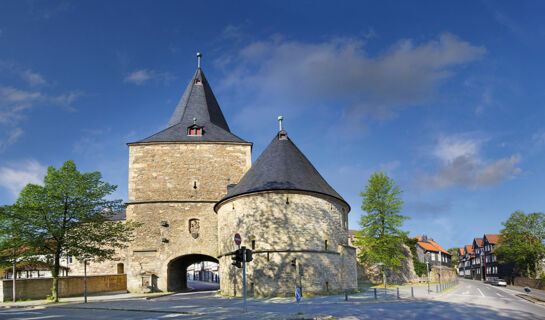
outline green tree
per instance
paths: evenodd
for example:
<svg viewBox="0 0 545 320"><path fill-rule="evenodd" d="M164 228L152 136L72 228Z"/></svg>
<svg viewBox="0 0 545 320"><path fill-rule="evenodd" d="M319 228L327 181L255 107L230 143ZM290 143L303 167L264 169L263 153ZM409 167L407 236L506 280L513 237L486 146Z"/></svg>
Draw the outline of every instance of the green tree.
<svg viewBox="0 0 545 320"><path fill-rule="evenodd" d="M403 202L400 197L402 190L396 185L394 181L382 172L379 173L375 172L369 179L364 191L359 194L362 196L362 210L368 214L362 214L360 222L362 230L355 233L356 238L355 245L361 249L359 257L362 262L368 264L372 264L381 262L386 264L386 266L396 269L400 267L403 259L407 259L402 246L407 233L401 230L403 221L410 218L399 214L402 208Z"/></svg>
<svg viewBox="0 0 545 320"><path fill-rule="evenodd" d="M457 268L458 266L459 261L458 252L458 248L451 248L447 250L451 255L451 265L453 268Z"/></svg>
<svg viewBox="0 0 545 320"><path fill-rule="evenodd" d="M500 240L496 252L501 262L505 263L510 261L514 262L516 268L525 276L538 278L540 275L540 269L539 264L545 257L545 214L541 213L534 213L526 214L520 210L512 213L508 220L502 223L504 227L500 232Z"/></svg>
<svg viewBox="0 0 545 320"><path fill-rule="evenodd" d="M133 230L139 225L133 222L115 222L109 220L115 212L124 208L122 200L109 200L105 198L116 190L116 186L103 182L100 172L81 173L77 170L74 162L70 160L64 163L58 170L50 166L45 177L43 186L30 184L24 187L13 207L15 217L22 223L17 230L13 231L37 254L46 258L52 266L51 271L53 279L52 295L55 302L59 301L58 290L58 283L61 257L72 255L86 259L96 258L100 260L113 258L117 248L124 248L131 239Z"/></svg>
<svg viewBox="0 0 545 320"><path fill-rule="evenodd" d="M19 229L21 224L15 216L12 206L4 206L0 208L0 274L8 269L12 269L12 278L13 282L12 287L12 293L13 301L16 301L16 287L15 283L16 277L16 267L23 263L31 261L33 257L28 249L25 248L24 241L14 232Z"/></svg>

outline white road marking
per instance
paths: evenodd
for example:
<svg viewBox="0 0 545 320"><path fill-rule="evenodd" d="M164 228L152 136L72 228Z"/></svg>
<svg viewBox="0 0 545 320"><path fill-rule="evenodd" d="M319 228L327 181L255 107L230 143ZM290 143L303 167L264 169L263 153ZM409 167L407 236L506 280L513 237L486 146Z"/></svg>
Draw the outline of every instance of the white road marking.
<svg viewBox="0 0 545 320"><path fill-rule="evenodd" d="M478 288L477 289L482 296L484 297L485 296L482 291Z"/></svg>
<svg viewBox="0 0 545 320"><path fill-rule="evenodd" d="M496 292L497 295L501 297L504 296L498 292Z"/></svg>
<svg viewBox="0 0 545 320"><path fill-rule="evenodd" d="M41 312L25 311L19 311L17 312L0 312L0 314L6 314L15 315L32 314L42 314Z"/></svg>

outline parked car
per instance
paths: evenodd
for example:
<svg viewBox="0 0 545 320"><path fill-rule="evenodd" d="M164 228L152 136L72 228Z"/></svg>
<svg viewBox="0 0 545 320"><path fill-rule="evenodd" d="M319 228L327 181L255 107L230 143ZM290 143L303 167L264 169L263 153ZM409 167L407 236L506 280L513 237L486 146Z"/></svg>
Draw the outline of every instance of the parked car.
<svg viewBox="0 0 545 320"><path fill-rule="evenodd" d="M498 279L494 281L493 285L506 287L507 284L505 280L501 279Z"/></svg>

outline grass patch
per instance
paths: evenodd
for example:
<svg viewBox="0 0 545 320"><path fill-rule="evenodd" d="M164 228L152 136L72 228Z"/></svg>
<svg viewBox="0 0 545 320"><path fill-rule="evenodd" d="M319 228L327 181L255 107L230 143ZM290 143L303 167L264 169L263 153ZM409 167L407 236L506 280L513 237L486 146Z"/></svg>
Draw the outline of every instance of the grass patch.
<svg viewBox="0 0 545 320"><path fill-rule="evenodd" d="M391 289L401 287L400 285L389 285L387 284L386 288L389 289ZM384 285L382 284L378 285L376 285L371 287L371 288L382 289L380 288L384 289Z"/></svg>

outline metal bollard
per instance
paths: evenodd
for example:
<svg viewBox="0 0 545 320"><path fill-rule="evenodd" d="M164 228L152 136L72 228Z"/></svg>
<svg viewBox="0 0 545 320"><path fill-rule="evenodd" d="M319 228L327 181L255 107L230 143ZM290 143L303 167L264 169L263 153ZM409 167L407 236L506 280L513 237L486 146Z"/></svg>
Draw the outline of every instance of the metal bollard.
<svg viewBox="0 0 545 320"><path fill-rule="evenodd" d="M348 293L346 288L345 291L345 301L348 301Z"/></svg>
<svg viewBox="0 0 545 320"><path fill-rule="evenodd" d="M397 299L401 299L400 298L399 288L395 288L397 289Z"/></svg>
<svg viewBox="0 0 545 320"><path fill-rule="evenodd" d="M415 298L414 297L414 289L415 288L411 287L411 297Z"/></svg>
<svg viewBox="0 0 545 320"><path fill-rule="evenodd" d="M374 288L374 298L377 299L377 290L378 289Z"/></svg>

